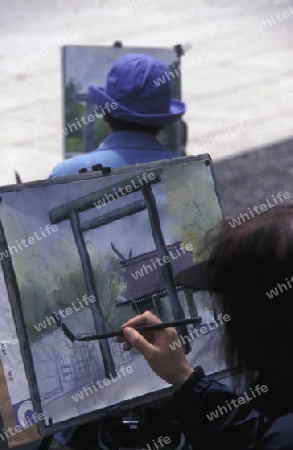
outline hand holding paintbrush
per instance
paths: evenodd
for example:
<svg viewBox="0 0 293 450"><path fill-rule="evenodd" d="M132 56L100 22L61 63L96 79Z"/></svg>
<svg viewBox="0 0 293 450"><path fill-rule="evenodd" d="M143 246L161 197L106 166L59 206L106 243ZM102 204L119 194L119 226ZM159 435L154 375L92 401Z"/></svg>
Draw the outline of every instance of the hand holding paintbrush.
<svg viewBox="0 0 293 450"><path fill-rule="evenodd" d="M124 344L123 348L126 352L133 347L140 351L154 372L163 379L178 388L192 373L193 369L189 364L185 357L184 351L179 340L180 346L174 345L178 340L178 335L174 327L180 326L192 323L201 323L201 318L193 318L180 320L169 322L163 322L151 312L148 311L131 319L122 325L120 330L115 331L98 335L76 337L61 320L57 314L53 314L57 325L61 327L65 335L72 341L89 341L116 337L116 342Z"/></svg>
<svg viewBox="0 0 293 450"><path fill-rule="evenodd" d="M126 352L132 348L136 348L144 357L153 371L164 380L178 388L190 376L193 371L186 358L181 342L177 333L173 326L163 322L151 312L148 311L143 314L137 316L122 325L123 332L123 336L117 336L116 341L120 343L124 343L123 348ZM183 325L183 321L175 321L179 325ZM143 329L143 335L137 329ZM198 317L196 322L202 322Z"/></svg>
<svg viewBox="0 0 293 450"><path fill-rule="evenodd" d="M123 327L127 326L124 323L121 330L113 331L101 334L84 336L76 337L61 320L59 316L56 313L52 315L57 325L61 327L67 337L72 341L88 341L106 339L114 337L123 337ZM169 327L177 327L193 323L201 323L201 318L189 318L175 321L167 322L159 322L135 327L136 331L142 333L150 331L160 330Z"/></svg>

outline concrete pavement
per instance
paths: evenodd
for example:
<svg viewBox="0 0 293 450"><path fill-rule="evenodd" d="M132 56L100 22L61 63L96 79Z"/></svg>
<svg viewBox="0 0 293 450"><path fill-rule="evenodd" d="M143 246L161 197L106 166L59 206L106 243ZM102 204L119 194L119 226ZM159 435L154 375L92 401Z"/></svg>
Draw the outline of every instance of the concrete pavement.
<svg viewBox="0 0 293 450"><path fill-rule="evenodd" d="M292 76L293 60L292 34L293 14L293 2L278 0L233 1L227 0L183 0L179 3L162 0L158 2L151 0L90 0L84 4L76 0L52 0L49 4L35 0L2 0L0 6L0 27L1 43L0 57L2 82L0 86L0 122L1 156L0 185L15 183L13 170L18 169L24 181L46 178L55 164L62 158L61 140L56 135L62 129L61 112L61 44L100 45L111 45L119 38L125 45L173 47L177 42L190 48L183 57L182 64L198 61L183 77L183 98L188 104L188 111L185 118L189 126L189 138L188 153L193 154L209 152L214 160L232 156L244 151L292 136L293 88ZM214 52L214 58L203 58L208 51Z"/></svg>

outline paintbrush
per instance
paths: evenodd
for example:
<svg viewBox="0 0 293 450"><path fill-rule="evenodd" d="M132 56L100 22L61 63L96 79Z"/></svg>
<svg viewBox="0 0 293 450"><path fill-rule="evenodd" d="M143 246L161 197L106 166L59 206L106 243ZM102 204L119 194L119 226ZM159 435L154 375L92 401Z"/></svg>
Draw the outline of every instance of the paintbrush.
<svg viewBox="0 0 293 450"><path fill-rule="evenodd" d="M56 322L57 326L61 327L66 337L72 341L90 341L110 338L114 337L123 336L123 330L113 331L101 334L84 336L76 337L61 320L58 314L54 313L52 316ZM195 318L190 318L173 321L146 325L135 327L132 328L141 333L148 331L154 331L162 329L169 327L179 327L185 325L196 323L201 323L203 320L199 317L193 317Z"/></svg>

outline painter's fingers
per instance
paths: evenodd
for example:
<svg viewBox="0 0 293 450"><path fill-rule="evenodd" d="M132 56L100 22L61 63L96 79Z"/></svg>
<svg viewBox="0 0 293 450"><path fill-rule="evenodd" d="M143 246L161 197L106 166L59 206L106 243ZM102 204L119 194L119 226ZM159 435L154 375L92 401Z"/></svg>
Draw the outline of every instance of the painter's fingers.
<svg viewBox="0 0 293 450"><path fill-rule="evenodd" d="M153 314L149 311L147 311L142 314L136 316L125 323L121 325L121 328L130 327L134 327L152 324L160 323L162 322L157 316Z"/></svg>
<svg viewBox="0 0 293 450"><path fill-rule="evenodd" d="M122 330L123 329L127 327L132 327L130 328L152 324L161 323L161 320L156 316L149 311L147 311L131 319L125 323L121 325ZM153 340L153 338L154 332L148 331L150 332L144 332L142 333L145 338L149 341ZM115 338L116 342L119 343L123 343L127 340L126 339L124 335L123 336L119 336Z"/></svg>
<svg viewBox="0 0 293 450"><path fill-rule="evenodd" d="M129 343L125 337L124 335L123 337L115 338L116 342L120 344L123 344L123 350L127 351L131 349L132 347L131 343L130 345ZM141 333L147 341L153 344L154 344L154 336L149 332L147 333Z"/></svg>
<svg viewBox="0 0 293 450"><path fill-rule="evenodd" d="M125 342L123 346L123 349L124 351L128 351L132 349L132 345L127 341L125 339Z"/></svg>
<svg viewBox="0 0 293 450"><path fill-rule="evenodd" d="M126 341L124 334L123 336L117 336L115 339L116 342L118 343L122 343Z"/></svg>
<svg viewBox="0 0 293 450"><path fill-rule="evenodd" d="M153 371L160 377L169 383L177 387L184 383L193 371L185 357L184 351L181 347L177 349L172 340L178 337L177 332L172 328L167 328L154 333L155 339L150 342L141 334L136 330L130 327L124 327L123 332L128 343L127 348L131 345L132 347L137 349L144 357Z"/></svg>
<svg viewBox="0 0 293 450"><path fill-rule="evenodd" d="M139 332L134 329L130 327L127 327L123 329L123 331L124 335L127 340L128 344L135 348L144 356L147 361L153 354L156 350L157 350L155 346L149 343Z"/></svg>

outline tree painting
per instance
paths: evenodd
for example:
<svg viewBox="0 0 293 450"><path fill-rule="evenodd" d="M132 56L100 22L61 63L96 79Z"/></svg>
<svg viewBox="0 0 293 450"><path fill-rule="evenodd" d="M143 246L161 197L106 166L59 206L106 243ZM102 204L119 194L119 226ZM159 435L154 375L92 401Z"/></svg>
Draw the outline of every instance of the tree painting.
<svg viewBox="0 0 293 450"><path fill-rule="evenodd" d="M166 197L164 208L173 219L170 223L169 230L175 241L179 240L183 243L188 244L192 244L194 261L198 261L208 258L207 251L204 244L206 231L215 228L215 217L222 218L220 207L214 200L215 196L214 186L211 182L210 175L202 170L202 167L186 164L183 171L179 172L175 167L163 171L161 177L163 182L159 188L165 193Z"/></svg>
<svg viewBox="0 0 293 450"><path fill-rule="evenodd" d="M126 284L123 280L123 275L125 270L121 265L118 258L109 252L103 257L89 240L87 243L87 248L90 254L91 262L94 272L96 285L100 303L104 317L111 329L119 329L121 325L131 317L135 315L130 306L117 309L117 300L125 300L123 295L126 290Z"/></svg>

